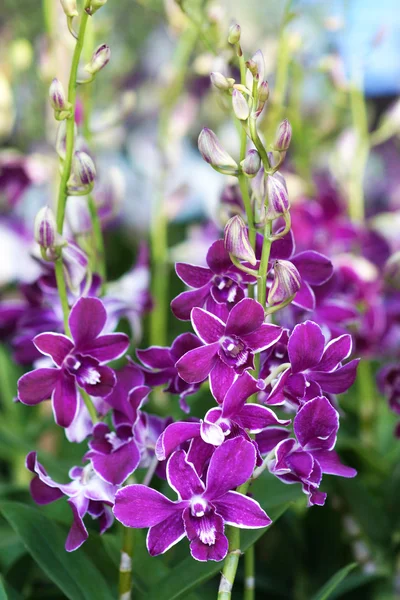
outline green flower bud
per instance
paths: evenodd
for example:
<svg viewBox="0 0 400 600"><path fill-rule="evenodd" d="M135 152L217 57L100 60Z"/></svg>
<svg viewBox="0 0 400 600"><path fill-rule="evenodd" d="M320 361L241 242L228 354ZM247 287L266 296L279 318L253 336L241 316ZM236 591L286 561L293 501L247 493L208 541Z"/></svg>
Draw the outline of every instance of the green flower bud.
<svg viewBox="0 0 400 600"><path fill-rule="evenodd" d="M261 165L261 159L259 154L256 149L251 149L248 153L245 159L241 163L242 170L245 175L250 178L254 177L260 169Z"/></svg>
<svg viewBox="0 0 400 600"><path fill-rule="evenodd" d="M238 24L234 24L230 27L228 35L228 42L233 45L238 43L240 41L241 33L241 29L239 25Z"/></svg>
<svg viewBox="0 0 400 600"><path fill-rule="evenodd" d="M78 13L76 0L60 0L64 12L67 17L74 17L78 16Z"/></svg>

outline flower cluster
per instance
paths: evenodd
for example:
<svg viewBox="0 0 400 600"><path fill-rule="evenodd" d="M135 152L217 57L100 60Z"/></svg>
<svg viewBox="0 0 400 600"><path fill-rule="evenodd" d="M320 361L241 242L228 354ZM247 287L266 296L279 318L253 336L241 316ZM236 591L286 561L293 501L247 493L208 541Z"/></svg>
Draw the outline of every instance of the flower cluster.
<svg viewBox="0 0 400 600"><path fill-rule="evenodd" d="M163 553L186 536L196 561L224 560L230 543L227 525L242 528L266 528L272 521L256 498L246 495L253 481L266 470L286 484L300 484L310 506L324 504L327 495L321 488L323 474L354 478L356 470L342 464L335 449L339 426L338 395L348 390L355 380L358 360L353 358L353 341L346 329L331 327L321 306L336 283L337 268L318 243L296 249L287 184L280 169L291 143L291 124L284 119L267 151L256 126L270 95L260 50L245 64L240 44L240 27L228 36L245 75L239 83L215 72L211 82L230 103L243 131L242 155L238 161L231 157L213 131L204 128L197 141L201 155L217 172L238 178L241 194L235 212L213 237L203 264L176 263L176 273L188 288L172 300L171 311L179 320L190 322L194 331L181 334L169 345L156 345L136 350L137 362L125 357L131 342L127 334L116 332L121 317L129 322L134 343L140 339L140 318L150 307L147 257L142 252L133 270L105 287L105 269L94 270L95 258L87 256L73 232L65 233L48 208L40 210L35 225L35 240L41 249L36 280L22 286L20 303L0 302L1 336L10 342L19 363L34 363L35 369L22 376L18 383L18 401L31 406L51 399L55 422L64 429L69 441L85 442L84 465L71 468L69 484L55 483L31 451L25 464L32 473L31 492L36 503L46 504L67 495L74 519L65 547L69 552L76 549L89 537L83 518L88 514L99 521L101 534L111 526L114 516L127 527L148 528L147 547L152 556ZM72 171L65 176L65 196L91 195L97 173L91 156L77 148L70 157ZM63 159L74 141L73 106L56 79L50 89L51 103L60 124L58 152ZM147 398L160 385L169 395L178 396L184 419L179 421L150 414ZM110 60L109 48L104 44L98 47L85 71L88 84ZM201 390L216 402L201 418L189 416L192 396ZM173 489L178 499L172 500L150 485L155 473ZM140 468L148 469L142 484L129 484L129 477ZM94 14L103 3L93 1L85 17ZM64 2L68 19L75 18L75 8ZM392 373L385 380L396 381Z"/></svg>

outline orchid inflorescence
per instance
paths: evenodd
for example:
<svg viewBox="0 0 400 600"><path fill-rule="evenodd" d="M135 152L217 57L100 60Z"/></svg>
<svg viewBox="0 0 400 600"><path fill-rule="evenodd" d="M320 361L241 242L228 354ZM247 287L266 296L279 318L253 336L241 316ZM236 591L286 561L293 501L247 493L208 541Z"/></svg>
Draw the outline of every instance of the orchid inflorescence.
<svg viewBox="0 0 400 600"><path fill-rule="evenodd" d="M70 483L56 483L31 451L25 464L32 473L31 495L38 504L48 504L66 495L74 518L65 546L67 551L77 550L89 536L84 520L87 514L98 520L101 534L111 527L114 517L127 528L148 528L147 547L151 556L161 555L186 536L192 557L198 561L237 561L240 548L233 545L232 528L256 529L269 527L271 519L251 492L253 482L268 472L284 483L300 485L309 506L324 505L327 496L322 483L324 473L352 479L355 469L342 463L335 449L341 413L336 395L347 392L355 381L358 363L348 325L355 317L354 306L341 287L340 277L353 277L350 268L340 270L309 235L311 249L305 242L307 235L300 232L298 252L291 223L295 214L307 224L307 207L291 207L285 176L279 171L291 144L292 130L288 119L279 124L275 139L263 142L257 126L270 95L261 51L246 61L240 45L240 26L234 25L228 36L240 68L240 81L215 72L210 76L217 93L228 99L241 132L242 148L238 161L230 155L214 132L203 128L198 140L199 152L215 171L236 179L241 193L235 209L210 244L203 264L177 262L174 269L187 288L171 301L171 312L193 329L177 336L170 345L136 349L136 361L127 355L132 340L140 340L140 319L152 307L148 289L148 263L145 250L130 273L107 287L103 272L64 226L67 196L91 195L97 172L89 150L80 149L74 121L75 91L67 95L56 78L50 86L50 101L60 125L59 152L62 178L56 218L48 206L39 212L35 225L35 239L40 248L40 276L33 284L25 285L20 305L2 304L1 313L17 362L36 366L18 380L18 401L31 406L51 399L54 419L72 442L87 442L82 465L70 468ZM177 396L184 416L179 421L149 413L153 391L161 386L168 395ZM110 49L103 43L94 53L83 80L77 79L79 56L75 60L74 84L87 85L110 60ZM392 408L400 413L400 375L397 367L387 367L381 374L381 388L390 390ZM191 397L201 390L213 397L213 405L200 419L190 416ZM98 11L106 1L86 2L78 36L84 35L84 20ZM167 482L176 497L172 500L151 486L154 474ZM78 14L75 2L61 1L71 29ZM221 593L230 592L234 580L224 566ZM121 318L127 318L132 337L115 331ZM148 469L144 483L132 482L136 469ZM357 348L363 334L358 329Z"/></svg>

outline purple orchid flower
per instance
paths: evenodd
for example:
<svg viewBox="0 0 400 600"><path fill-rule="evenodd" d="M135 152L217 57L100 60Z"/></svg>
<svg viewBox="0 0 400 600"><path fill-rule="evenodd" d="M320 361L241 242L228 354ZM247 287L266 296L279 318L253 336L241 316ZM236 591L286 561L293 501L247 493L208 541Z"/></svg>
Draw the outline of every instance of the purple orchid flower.
<svg viewBox="0 0 400 600"><path fill-rule="evenodd" d="M204 420L199 423L193 422L179 422L169 425L158 439L156 447L156 455L159 460L163 460L180 445L189 440L200 436L204 442L213 446L220 446L225 440L227 436L243 435L246 439L247 433L258 433L271 426L284 426L289 424L291 420L279 420L272 410L255 403L246 403L247 399L259 391L258 383L247 371L239 376L226 393L223 398L219 399L222 405L218 407L210 409L205 416Z"/></svg>
<svg viewBox="0 0 400 600"><path fill-rule="evenodd" d="M350 356L352 349L352 340L350 335L346 334L332 340L327 345L321 327L311 320L296 326L290 336L287 347L290 366L280 377L267 400L267 404L283 404L287 399L296 406L300 403L325 393L334 394L342 393L349 389L355 380L359 359L355 359L342 366L343 361Z"/></svg>
<svg viewBox="0 0 400 600"><path fill-rule="evenodd" d="M201 382L210 374L210 384L213 395L217 399L222 397L221 390L225 390L231 386L235 377L235 373L240 374L245 370L254 368L253 355L266 349L278 341L282 333L282 329L274 325L264 323L264 310L260 303L252 299L245 298L232 308L226 323L214 315L200 308L193 308L191 313L192 325L204 345L188 352L178 361L176 365L179 375L189 383Z"/></svg>
<svg viewBox="0 0 400 600"><path fill-rule="evenodd" d="M356 469L342 465L337 454L333 449L335 445L339 426L339 414L326 397L316 397L302 406L294 419L294 432L297 439L292 438L281 441L275 449L275 458L269 466L270 471L287 484L302 482L303 490L308 496L309 506L316 504L321 505L325 504L326 493L320 492L319 488L323 473L351 478L357 475Z"/></svg>
<svg viewBox="0 0 400 600"><path fill-rule="evenodd" d="M116 383L111 393L106 397L105 402L113 408L113 420L115 427L122 425L128 425L132 428L135 424L139 416L139 410L141 406L146 399L151 389L144 384L144 375L138 366L128 357L128 362L123 368L115 372L116 378Z"/></svg>
<svg viewBox="0 0 400 600"><path fill-rule="evenodd" d="M150 527L147 539L147 547L150 555L155 556L164 553L186 535L190 542L190 552L197 561L223 560L228 551L228 541L224 533L225 523L241 528L264 528L272 522L256 501L232 490L248 480L253 472L256 460L256 453L254 445L240 437L227 441L214 452L209 465L205 485L182 449L175 452L168 461L167 470L168 484L178 493L178 500L173 502L158 492L143 485L133 485L125 487L117 493L114 509L115 516L126 526L138 528Z"/></svg>
<svg viewBox="0 0 400 600"><path fill-rule="evenodd" d="M85 458L91 460L93 468L98 475L107 482L114 485L120 485L135 471L139 464L140 460L140 452L132 433L132 427L128 425L121 425L112 432L106 423L97 423L94 428L93 433L93 438L89 443L90 451L86 453Z"/></svg>
<svg viewBox="0 0 400 600"><path fill-rule="evenodd" d="M180 294L171 302L171 310L179 320L190 320L191 309L195 307L204 308L222 318L226 318L229 311L232 307L245 297L244 289L250 283L256 283L255 277L248 275L233 265L222 239L214 242L209 248L206 259L208 267L197 266L185 263L176 263L175 268L177 274L184 283L194 289Z"/></svg>
<svg viewBox="0 0 400 600"><path fill-rule="evenodd" d="M192 333L184 333L177 337L174 341L171 347L152 346L143 350L138 349L136 352L138 359L146 366L142 369L146 384L152 387L154 387L168 383L164 391L173 394L179 395L179 401L180 407L185 413L189 413L190 409L186 401L186 397L197 392L201 383L188 383L179 376L177 369L175 365L181 357L189 351L202 346L202 342Z"/></svg>
<svg viewBox="0 0 400 600"><path fill-rule="evenodd" d="M101 300L94 298L80 298L72 308L69 318L69 323L72 339L64 335L55 333L43 333L34 338L35 345L41 353L52 358L57 368L43 368L32 371L22 376L18 382L18 399L25 404L34 405L51 398L56 422L59 426L68 427L74 419L78 405L78 386L84 389L89 395L104 397L110 393L116 382L115 374L112 369L104 365L108 362L116 359L123 355L129 346L129 338L124 334L117 333L100 335L108 318Z"/></svg>
<svg viewBox="0 0 400 600"><path fill-rule="evenodd" d="M51 479L41 464L37 460L36 452L30 452L26 459L26 468L36 475L32 480L30 486L31 495L37 504L44 505L55 501L64 496L69 496L68 503L72 510L74 520L66 541L65 547L68 553L77 549L88 539L88 532L82 520L87 513L93 518L99 520L101 535L113 524L113 515L109 507L113 505L117 487L106 482L96 475L90 462L84 467L74 467L70 470L69 475L72 481L66 484L58 484Z"/></svg>

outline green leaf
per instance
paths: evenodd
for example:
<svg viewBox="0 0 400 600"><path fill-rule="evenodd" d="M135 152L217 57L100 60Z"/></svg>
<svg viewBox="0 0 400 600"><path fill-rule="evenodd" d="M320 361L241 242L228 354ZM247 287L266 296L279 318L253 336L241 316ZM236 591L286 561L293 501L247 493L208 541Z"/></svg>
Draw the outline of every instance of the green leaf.
<svg viewBox="0 0 400 600"><path fill-rule="evenodd" d="M175 600L188 597L188 593L220 572L222 566L222 562L211 562L201 563L194 560L191 556L187 557L177 565L164 577L160 579L150 587L146 600ZM301 486L285 485L276 478L269 474L264 474L252 487L251 491L274 522L290 507L291 502L303 497ZM251 530L245 530L241 532L241 550L245 551L259 539L269 528Z"/></svg>
<svg viewBox="0 0 400 600"><path fill-rule="evenodd" d="M351 563L337 572L334 576L332 576L324 586L313 596L312 600L328 600L333 592L346 577L357 565L357 563Z"/></svg>
<svg viewBox="0 0 400 600"><path fill-rule="evenodd" d="M0 511L16 532L33 558L48 576L70 600L113 600L113 596L101 572L96 568L83 551L78 551L71 553L67 553L64 548L65 540L65 530L35 508L18 503L8 502L0 502Z"/></svg>
<svg viewBox="0 0 400 600"><path fill-rule="evenodd" d="M8 597L5 588L3 584L2 578L0 576L0 600L8 600Z"/></svg>

